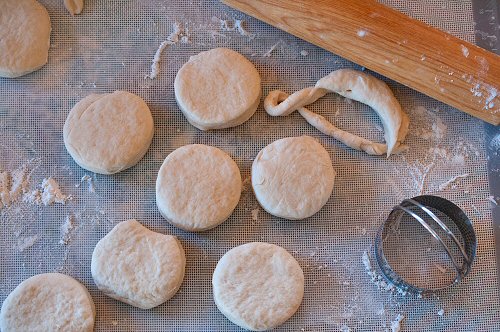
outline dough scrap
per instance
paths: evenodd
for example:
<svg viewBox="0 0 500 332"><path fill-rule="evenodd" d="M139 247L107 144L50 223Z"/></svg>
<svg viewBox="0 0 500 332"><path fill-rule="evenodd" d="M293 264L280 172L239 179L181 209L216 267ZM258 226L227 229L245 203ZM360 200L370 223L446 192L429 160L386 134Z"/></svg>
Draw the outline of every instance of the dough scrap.
<svg viewBox="0 0 500 332"><path fill-rule="evenodd" d="M169 154L160 168L156 184L156 200L160 213L171 223L175 226L188 231L201 231L210 229L215 227L227 219L231 214L237 205L241 194L242 182L239 168L229 155L217 148L199 144L194 144L181 147Z"/></svg>
<svg viewBox="0 0 500 332"><path fill-rule="evenodd" d="M47 63L48 59L48 52L50 45L51 24L49 15L45 7L35 0L1 0L0 8L0 77L14 78L25 75L37 70Z"/></svg>
<svg viewBox="0 0 500 332"><path fill-rule="evenodd" d="M180 109L191 124L201 130L219 129L237 126L248 120L255 112L260 102L261 94L261 81L260 76L253 64L240 54L232 50L224 48L218 48L203 52L191 57L189 61L182 66L175 79L174 86L176 99Z"/></svg>
<svg viewBox="0 0 500 332"><path fill-rule="evenodd" d="M261 206L272 215L291 220L300 220L311 216L320 210L325 205L332 193L336 173L333 168L329 154L316 140L308 136L283 138L273 142L260 151L253 162L251 173L252 186L257 199Z"/></svg>
<svg viewBox="0 0 500 332"><path fill-rule="evenodd" d="M9 295L3 303L0 315L0 328L2 332L20 331L27 332L50 331L81 332L89 332L93 331L95 316L95 309L93 301L87 289L76 280L69 276L57 273L47 273L33 276L19 284Z"/></svg>
<svg viewBox="0 0 500 332"><path fill-rule="evenodd" d="M364 151L371 155L381 155L387 153L388 158L391 153L398 153L407 149L402 144L408 132L409 120L408 116L403 112L399 103L388 86L382 81L372 76L362 72L350 69L341 69L333 72L319 80L314 87L301 90L290 95L278 90L270 92L264 102L265 109L271 116L286 116L297 110L306 120L310 124L325 134L331 136L352 148ZM334 92L343 96L370 106L379 115L384 127L386 144L375 143L371 141L339 129L330 123L322 116L314 113L304 107L322 97L329 92Z"/></svg>
<svg viewBox="0 0 500 332"><path fill-rule="evenodd" d="M186 260L184 251L180 243L175 237L154 232L141 225L137 220L128 220L118 224L103 238L97 244L92 255L91 270L93 279L100 290L112 298L142 309L150 309L163 303L175 295L182 283L184 276Z"/></svg>
<svg viewBox="0 0 500 332"><path fill-rule="evenodd" d="M116 91L108 94L92 94L84 98L76 104L70 112L64 125L63 132L64 142L67 150L77 164L90 171L102 174L113 174L134 166L146 153L151 143L154 131L153 117L146 103L137 95L123 91Z"/></svg>
<svg viewBox="0 0 500 332"><path fill-rule="evenodd" d="M245 329L255 331L264 331L281 325L296 312L302 301L304 290L304 277L302 269L296 260L284 249L273 244L257 242L253 242L236 247L227 252L218 262L212 278L214 300L219 310L233 323Z"/></svg>
<svg viewBox="0 0 500 332"><path fill-rule="evenodd" d="M73 16L76 14L80 14L82 12L84 4L84 0L64 0L64 4L69 13Z"/></svg>

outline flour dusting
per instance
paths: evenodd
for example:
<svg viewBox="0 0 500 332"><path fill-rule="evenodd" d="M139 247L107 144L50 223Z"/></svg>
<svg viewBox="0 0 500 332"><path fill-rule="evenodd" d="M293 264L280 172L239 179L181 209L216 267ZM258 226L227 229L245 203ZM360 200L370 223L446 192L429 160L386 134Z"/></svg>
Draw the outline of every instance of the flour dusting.
<svg viewBox="0 0 500 332"><path fill-rule="evenodd" d="M359 30L357 33L358 36L362 38L366 36L367 35L367 31L363 30Z"/></svg>
<svg viewBox="0 0 500 332"><path fill-rule="evenodd" d="M23 201L27 203L33 204L40 205L42 204L46 206L51 205L54 203L65 204L67 201L72 199L72 195L66 195L62 193L57 181L51 177L42 180L40 188L27 193L23 197Z"/></svg>
<svg viewBox="0 0 500 332"><path fill-rule="evenodd" d="M0 172L0 209L7 207L14 203L18 201L27 190L29 183L30 174L28 170L26 165L22 165L22 166L12 171L8 171L8 170Z"/></svg>
<svg viewBox="0 0 500 332"><path fill-rule="evenodd" d="M64 222L62 225L60 230L61 236L59 243L63 245L67 245L70 242L71 238L71 232L74 228L75 226L74 217L71 215L67 215Z"/></svg>
<svg viewBox="0 0 500 332"><path fill-rule="evenodd" d="M456 188L456 185L454 184L457 180L468 177L470 175L467 173L464 174L455 176L451 178L447 181L439 185L438 189L441 191L446 189L450 187L452 188Z"/></svg>
<svg viewBox="0 0 500 332"><path fill-rule="evenodd" d="M496 108L493 113L500 112L499 105L495 101L499 96L499 92L498 87L483 82L476 79L471 75L465 75L465 74L461 76L466 80L466 82L471 84L470 90L473 96L481 98L480 102L482 103L483 109L487 110ZM487 61L483 58L486 62L482 63L482 68L478 74L488 70Z"/></svg>
<svg viewBox="0 0 500 332"><path fill-rule="evenodd" d="M270 57L274 50L280 45L281 41L281 40L279 41L272 46L270 46L272 47L261 56L263 57Z"/></svg>
<svg viewBox="0 0 500 332"><path fill-rule="evenodd" d="M31 235L33 236L28 236L18 240L17 245L17 249L21 252L22 252L33 246L39 239L39 236L37 235Z"/></svg>
<svg viewBox="0 0 500 332"><path fill-rule="evenodd" d="M402 327L402 323L405 318L405 316L398 314L396 318L391 322L391 332L400 332Z"/></svg>
<svg viewBox="0 0 500 332"><path fill-rule="evenodd" d="M376 272L375 268L372 265L370 256L368 252L364 250L362 257L362 261L364 265L366 271L369 276L370 276L371 280L377 287L379 289L392 292L397 291L401 293L402 295L406 295L406 292L400 291L391 283L386 282L384 278Z"/></svg>
<svg viewBox="0 0 500 332"><path fill-rule="evenodd" d="M231 32L237 31L240 35L247 37L251 39L255 38L255 34L253 34L246 30L244 26L244 20L241 20L235 19L233 23L231 20L226 20L215 17L212 17L212 21L217 22L219 23L220 27L221 30Z"/></svg>
<svg viewBox="0 0 500 332"><path fill-rule="evenodd" d="M469 51L467 47L462 44L461 43L461 48L463 56L467 58L469 55Z"/></svg>
<svg viewBox="0 0 500 332"><path fill-rule="evenodd" d="M81 178L81 182L87 182L88 187L88 191L92 193L95 193L95 189L93 179L91 176L86 174Z"/></svg>

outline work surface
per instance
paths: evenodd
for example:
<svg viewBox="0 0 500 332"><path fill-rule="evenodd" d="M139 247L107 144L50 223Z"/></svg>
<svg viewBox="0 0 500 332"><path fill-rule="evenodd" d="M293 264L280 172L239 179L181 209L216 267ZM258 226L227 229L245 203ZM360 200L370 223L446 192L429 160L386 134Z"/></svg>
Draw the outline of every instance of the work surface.
<svg viewBox="0 0 500 332"><path fill-rule="evenodd" d="M35 189L45 178L52 177L60 184L62 192L73 197L64 205L39 206L21 201L1 210L0 245L0 302L22 281L37 273L56 271L74 276L89 289L96 305L96 331L239 331L218 311L212 299L211 276L219 258L232 247L252 241L270 242L286 248L299 262L305 273L305 297L297 313L277 331L382 331L388 329L399 314L404 317L402 330L492 331L500 329L500 303L491 211L486 164L486 151L482 122L386 79L410 119L409 152L386 159L350 149L308 125L298 114L281 118L270 117L261 106L249 121L239 127L202 133L190 125L182 115L174 99L173 82L177 71L193 54L216 47L228 47L245 55L257 68L262 78L264 95L275 89L291 92L313 85L320 78L338 68L363 68L235 11L215 1L87 1L82 15L70 17L59 0L43 1L52 19L52 33L48 64L39 71L18 79L0 79L0 170L12 172L19 168L31 172L30 189ZM464 209L473 222L478 238L477 258L470 275L460 285L427 299L380 290L371 279L362 260L363 253L371 253L374 234L393 206L403 199L425 193L435 194L450 199ZM151 230L179 236L187 255L186 277L177 295L160 307L144 311L105 297L94 285L89 269L94 245L117 223L135 217ZM171 226L160 216L155 203L155 182L157 172L164 158L177 147L193 143L213 145L227 151L238 164L246 184L240 203L227 221L213 230L201 233L186 233ZM77 166L63 147L62 130L66 116L75 103L86 95L126 89L143 97L151 109L155 123L155 135L150 150L137 166L112 176L96 175ZM330 154L337 176L333 194L325 207L312 217L299 223L280 220L260 209L248 181L252 162L259 150L276 139L307 134L318 139ZM474 43L472 8L470 1L391 1L385 3ZM340 127L374 140L382 141L381 122L368 107L330 94L313 105L311 109L325 116ZM171 32L177 22L188 38L165 49L161 59L159 76L152 80L147 78L153 57L159 45ZM68 217L76 226L62 240L61 227ZM242 20L243 31L233 27L237 20Z"/></svg>

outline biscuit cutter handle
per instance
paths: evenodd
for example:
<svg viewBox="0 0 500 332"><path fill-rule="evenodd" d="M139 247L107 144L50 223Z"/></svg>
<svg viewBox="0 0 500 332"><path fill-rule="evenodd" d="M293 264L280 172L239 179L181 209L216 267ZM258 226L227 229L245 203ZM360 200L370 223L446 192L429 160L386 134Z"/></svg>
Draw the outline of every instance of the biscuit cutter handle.
<svg viewBox="0 0 500 332"><path fill-rule="evenodd" d="M441 31L372 0L221 0L226 4L278 28L396 81L478 118L495 125L500 125L500 56Z"/></svg>

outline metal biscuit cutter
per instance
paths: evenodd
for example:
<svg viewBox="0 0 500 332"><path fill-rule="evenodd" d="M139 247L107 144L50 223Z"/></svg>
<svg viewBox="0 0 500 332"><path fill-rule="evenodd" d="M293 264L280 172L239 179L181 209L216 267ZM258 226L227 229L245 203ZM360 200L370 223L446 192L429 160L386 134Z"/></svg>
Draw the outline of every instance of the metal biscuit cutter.
<svg viewBox="0 0 500 332"><path fill-rule="evenodd" d="M461 281L470 271L476 254L477 242L472 222L460 208L453 203L443 198L430 195L424 195L403 200L401 204L394 207L386 220L378 231L375 240L375 258L383 276L398 289L403 292L416 293L420 294L431 293L445 289Z"/></svg>

